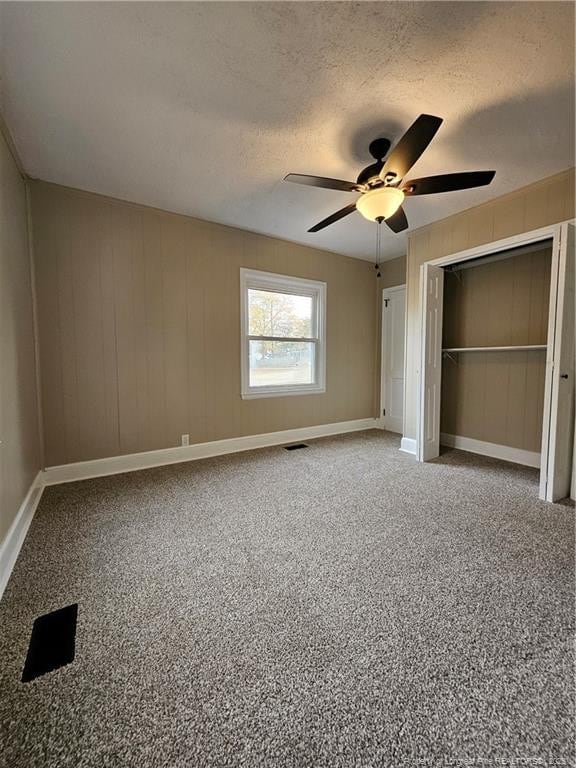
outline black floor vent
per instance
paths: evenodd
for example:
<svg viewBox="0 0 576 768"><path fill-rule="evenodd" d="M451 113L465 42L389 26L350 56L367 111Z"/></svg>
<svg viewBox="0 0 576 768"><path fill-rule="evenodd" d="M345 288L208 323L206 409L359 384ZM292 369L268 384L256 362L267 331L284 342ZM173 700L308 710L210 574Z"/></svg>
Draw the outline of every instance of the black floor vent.
<svg viewBox="0 0 576 768"><path fill-rule="evenodd" d="M305 448L309 447L307 446L309 445L302 443L297 443L299 444L294 444L286 446L284 446L286 450L290 451Z"/></svg>
<svg viewBox="0 0 576 768"><path fill-rule="evenodd" d="M73 604L63 608L43 615L35 619L32 630L31 638L21 681L28 682L42 675L55 670L72 662L75 655L75 644L78 604Z"/></svg>

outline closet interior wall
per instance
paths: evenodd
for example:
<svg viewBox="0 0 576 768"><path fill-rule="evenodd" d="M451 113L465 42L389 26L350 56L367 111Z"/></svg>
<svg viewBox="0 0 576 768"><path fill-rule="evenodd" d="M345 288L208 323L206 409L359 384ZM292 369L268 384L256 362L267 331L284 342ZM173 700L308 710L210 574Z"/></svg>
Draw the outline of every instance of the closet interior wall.
<svg viewBox="0 0 576 768"><path fill-rule="evenodd" d="M443 359L442 376L441 433L539 453L541 448L545 379L546 349L534 350L490 351L459 352ZM544 244L541 249L455 271L446 271L444 295L443 348L538 345L546 346L551 272L551 246Z"/></svg>

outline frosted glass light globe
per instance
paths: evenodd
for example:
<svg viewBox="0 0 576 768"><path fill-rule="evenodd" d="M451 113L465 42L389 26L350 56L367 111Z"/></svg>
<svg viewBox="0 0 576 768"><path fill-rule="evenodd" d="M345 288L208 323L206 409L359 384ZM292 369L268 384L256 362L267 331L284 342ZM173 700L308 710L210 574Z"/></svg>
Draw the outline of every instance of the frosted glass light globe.
<svg viewBox="0 0 576 768"><path fill-rule="evenodd" d="M381 187L365 193L359 199L356 204L357 209L367 220L376 221L380 218L385 219L389 218L398 210L404 199L404 191L393 187Z"/></svg>

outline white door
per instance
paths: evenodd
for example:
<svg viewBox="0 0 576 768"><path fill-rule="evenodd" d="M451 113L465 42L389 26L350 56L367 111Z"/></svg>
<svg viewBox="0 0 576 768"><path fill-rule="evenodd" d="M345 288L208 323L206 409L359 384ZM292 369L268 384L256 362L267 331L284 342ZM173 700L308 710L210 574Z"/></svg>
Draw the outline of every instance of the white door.
<svg viewBox="0 0 576 768"><path fill-rule="evenodd" d="M420 462L439 457L442 353L443 292L444 286L444 269L428 264L421 266L421 307L423 328L421 333L422 343L420 367L420 398L418 414L418 434L417 457Z"/></svg>
<svg viewBox="0 0 576 768"><path fill-rule="evenodd" d="M403 434L404 378L405 320L406 286L383 289L382 314L382 359L381 382L381 423L384 429Z"/></svg>
<svg viewBox="0 0 576 768"><path fill-rule="evenodd" d="M546 385L545 400L540 497L548 501L556 501L569 495L573 465L575 393L575 260L574 225L565 224L560 227L560 235L553 262Z"/></svg>

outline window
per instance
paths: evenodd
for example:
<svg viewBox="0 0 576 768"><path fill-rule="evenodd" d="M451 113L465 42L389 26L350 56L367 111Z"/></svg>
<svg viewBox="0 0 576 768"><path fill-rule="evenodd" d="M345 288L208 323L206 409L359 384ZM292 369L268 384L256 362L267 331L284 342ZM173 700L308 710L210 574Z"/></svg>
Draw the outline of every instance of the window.
<svg viewBox="0 0 576 768"><path fill-rule="evenodd" d="M251 398L298 394L320 393L325 391L325 317L326 283L245 269L241 269L242 398Z"/></svg>

